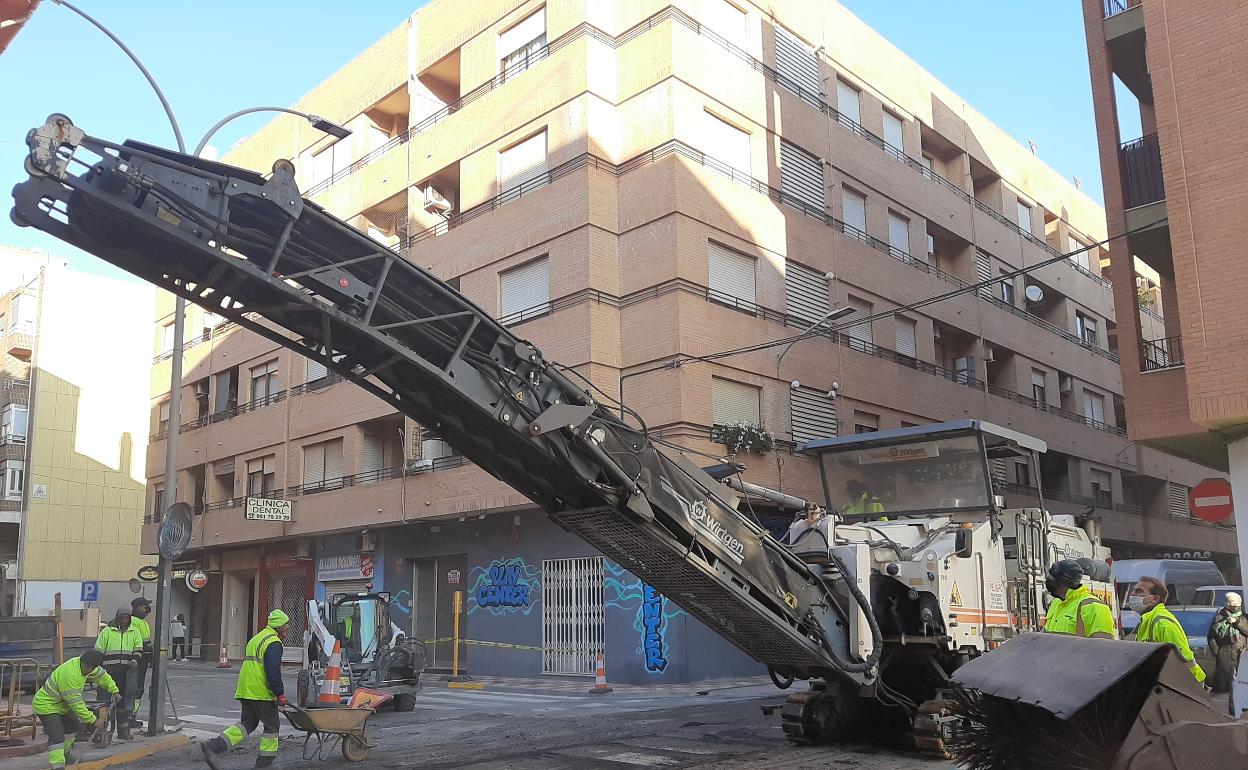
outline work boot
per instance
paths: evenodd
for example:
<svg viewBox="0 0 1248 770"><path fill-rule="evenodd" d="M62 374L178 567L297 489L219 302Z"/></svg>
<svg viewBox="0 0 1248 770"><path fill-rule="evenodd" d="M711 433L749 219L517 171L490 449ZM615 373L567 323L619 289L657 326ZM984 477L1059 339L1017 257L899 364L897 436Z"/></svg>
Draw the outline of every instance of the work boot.
<svg viewBox="0 0 1248 770"><path fill-rule="evenodd" d="M207 742L200 744L202 755L207 765L214 770L220 770L217 755L225 752L224 749L218 751L216 745L219 743L224 744L224 742L219 736Z"/></svg>
<svg viewBox="0 0 1248 770"><path fill-rule="evenodd" d="M141 729L144 727L144 723L133 716L130 717L129 723L129 727L136 729Z"/></svg>
<svg viewBox="0 0 1248 770"><path fill-rule="evenodd" d="M133 740L133 738L129 724L118 722L116 734L117 740L122 741L128 741Z"/></svg>
<svg viewBox="0 0 1248 770"><path fill-rule="evenodd" d="M254 766L256 768L268 768L272 767L276 759L274 756L258 756Z"/></svg>

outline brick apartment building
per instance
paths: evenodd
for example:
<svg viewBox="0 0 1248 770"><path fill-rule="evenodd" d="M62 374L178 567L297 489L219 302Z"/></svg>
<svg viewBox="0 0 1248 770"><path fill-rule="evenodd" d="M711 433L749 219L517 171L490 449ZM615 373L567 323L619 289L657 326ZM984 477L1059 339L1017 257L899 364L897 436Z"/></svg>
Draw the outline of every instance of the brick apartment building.
<svg viewBox="0 0 1248 770"><path fill-rule="evenodd" d="M335 143L299 121L279 118L234 149L226 161L267 171L275 157L294 158L303 193L449 282L558 360L637 409L657 436L717 456L727 450L712 440L713 426L741 421L762 425L777 437L776 451L743 457L750 481L822 499L815 463L791 448L817 436L977 416L1048 441L1040 479L1056 514L1096 508L1118 557L1200 550L1231 566L1234 532L1192 521L1172 501L1210 469L1131 442L1125 437L1114 302L1100 252L1054 263L1007 284L798 344L782 358L777 348L710 362L673 365L678 359L784 337L818 322L832 307L853 306L859 318L1042 261L1105 238L1103 210L847 11L830 2L784 2L765 7L741 1L586 3L558 0L466 4L435 0L309 93L297 106L349 126L353 136ZM758 668L629 575L550 523L519 495L454 455L441 439L306 359L191 309L176 488L200 510L191 558L213 573L189 616L210 657L223 640L234 657L264 609L371 584L392 594L397 621L421 639L449 633L452 592L466 591L466 637L552 649L605 650L612 679L691 679ZM148 474L151 519L158 518L164 460L172 300L158 307ZM468 669L482 673L590 673L591 654L470 647ZM245 520L243 498L250 493L293 500L291 523ZM1029 473L1018 466L997 468L1002 493L1023 505ZM643 618L658 609L664 645L656 665ZM444 665L450 648L438 645L431 662Z"/></svg>
<svg viewBox="0 0 1248 770"><path fill-rule="evenodd" d="M1109 231L1133 234L1111 244L1111 276L1119 316L1129 308L1140 276L1129 265L1154 271L1160 279L1159 304L1165 320L1161 326L1120 329L1122 377L1130 438L1142 444L1230 471L1236 498L1248 501L1248 371L1248 309L1243 301L1245 284L1243 245L1248 236L1248 155L1242 140L1248 101L1248 87L1237 67L1248 32L1248 5L1230 0L1179 3L1151 0L1084 0L1083 5ZM1142 136L1123 136L1120 124L1138 120ZM1239 528L1239 554L1248 556L1248 532Z"/></svg>

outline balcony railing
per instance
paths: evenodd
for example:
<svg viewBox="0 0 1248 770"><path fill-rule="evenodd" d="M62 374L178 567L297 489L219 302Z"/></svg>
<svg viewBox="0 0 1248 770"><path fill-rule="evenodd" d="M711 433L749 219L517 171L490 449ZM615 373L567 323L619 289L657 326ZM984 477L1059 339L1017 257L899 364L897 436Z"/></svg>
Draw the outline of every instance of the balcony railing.
<svg viewBox="0 0 1248 770"><path fill-rule="evenodd" d="M1168 337L1141 341L1141 371L1146 372L1180 367L1184 366L1184 357L1181 336Z"/></svg>
<svg viewBox="0 0 1248 770"><path fill-rule="evenodd" d="M1164 182L1157 134L1153 133L1125 143L1121 145L1119 155L1124 201L1124 208L1128 209L1160 201L1165 199Z"/></svg>
<svg viewBox="0 0 1248 770"><path fill-rule="evenodd" d="M293 396L322 391L344 380L342 377L334 372L325 376L301 384L290 388L289 395Z"/></svg>
<svg viewBox="0 0 1248 770"><path fill-rule="evenodd" d="M1107 506L1104 494L1100 499L1087 496L1077 495L1061 491L1044 489L1040 492L1046 500L1058 501L1108 510L1115 510L1136 515L1145 514L1146 510L1142 506L1119 502L1111 502ZM993 485L997 490L1021 495L1034 496L1035 491L1033 487L1006 481L998 478L993 478Z"/></svg>
<svg viewBox="0 0 1248 770"><path fill-rule="evenodd" d="M1108 18L1124 12L1133 7L1140 5L1141 0L1103 0L1104 18Z"/></svg>

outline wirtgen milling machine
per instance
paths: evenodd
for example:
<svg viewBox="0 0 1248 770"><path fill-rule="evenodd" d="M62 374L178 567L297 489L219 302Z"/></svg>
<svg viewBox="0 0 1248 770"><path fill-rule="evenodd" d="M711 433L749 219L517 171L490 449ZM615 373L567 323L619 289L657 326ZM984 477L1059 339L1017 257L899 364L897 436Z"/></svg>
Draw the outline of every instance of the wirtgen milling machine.
<svg viewBox="0 0 1248 770"><path fill-rule="evenodd" d="M626 420L597 398L593 385L543 355L453 288L300 196L290 161L278 160L269 176L134 142L119 144L89 136L59 114L29 135L28 179L14 187L13 221L48 233L315 360L437 432L472 462L528 496L557 522L624 566L771 670L778 683L794 677L811 683L784 708L784 731L804 744L834 738L864 723L893 720L915 728L921 748L940 755L951 722L939 694L956 668L1014 635L1040 627L1044 568L1060 557L1099 559L1105 554L1073 520L1049 517L1037 492L1035 507L1005 510L990 473L996 461L1024 462L1035 480L1043 442L974 420L813 442L806 446L821 462L830 508L754 488L800 509L784 543L738 511L739 493L680 455L661 452L639 419Z"/></svg>

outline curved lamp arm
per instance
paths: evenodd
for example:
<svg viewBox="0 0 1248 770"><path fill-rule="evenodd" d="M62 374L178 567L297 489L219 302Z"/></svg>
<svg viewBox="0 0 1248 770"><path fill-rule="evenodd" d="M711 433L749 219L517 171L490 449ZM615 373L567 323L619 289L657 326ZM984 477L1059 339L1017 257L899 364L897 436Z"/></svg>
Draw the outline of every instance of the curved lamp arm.
<svg viewBox="0 0 1248 770"><path fill-rule="evenodd" d="M316 128L326 133L341 139L350 135L351 131L343 127L314 114L310 114L289 108L272 106L261 106L240 110L224 117L209 129L200 141L192 154L198 157L214 134L227 123L241 116L258 112L281 112L295 115L306 119Z"/></svg>

